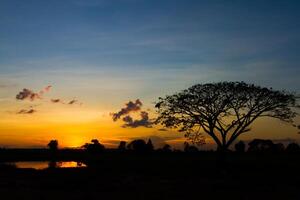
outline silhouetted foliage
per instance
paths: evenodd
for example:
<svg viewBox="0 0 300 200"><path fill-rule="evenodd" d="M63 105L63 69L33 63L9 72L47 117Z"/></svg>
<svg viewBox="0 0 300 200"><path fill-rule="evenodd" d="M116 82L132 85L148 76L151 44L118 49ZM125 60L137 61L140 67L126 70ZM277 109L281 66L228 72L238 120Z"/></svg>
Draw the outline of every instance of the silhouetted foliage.
<svg viewBox="0 0 300 200"><path fill-rule="evenodd" d="M200 151L198 149L198 148L192 145L191 145L187 142L185 142L184 145L184 151L187 152L191 153L196 152Z"/></svg>
<svg viewBox="0 0 300 200"><path fill-rule="evenodd" d="M147 146L147 151L149 151L149 152L154 150L154 147L152 143L151 139L148 139L146 146Z"/></svg>
<svg viewBox="0 0 300 200"><path fill-rule="evenodd" d="M127 150L126 149L126 141L120 141L120 143L118 147L118 150L123 151Z"/></svg>
<svg viewBox="0 0 300 200"><path fill-rule="evenodd" d="M89 152L101 152L105 150L104 144L103 146L97 139L93 139L92 141L91 139L91 143L87 143L82 146L84 148Z"/></svg>
<svg viewBox="0 0 300 200"><path fill-rule="evenodd" d="M271 88L266 88L242 82L221 82L217 83L198 84L173 95L162 98L160 97L155 106L159 115L156 122L161 124L168 128L179 128L179 131L186 132L185 136L195 141L199 141L203 140L202 132L207 134L218 144L218 149L226 151L231 144L242 134L248 132L252 123L257 119L261 117L269 117L276 118L285 122L291 123L296 114L291 108L296 106L296 98L294 94L283 91L276 91Z"/></svg>
<svg viewBox="0 0 300 200"><path fill-rule="evenodd" d="M235 151L239 153L244 153L245 151L245 143L243 141L239 141L239 142L235 144Z"/></svg>
<svg viewBox="0 0 300 200"><path fill-rule="evenodd" d="M283 144L281 143L278 143L274 144L273 148L273 152L278 153L284 152L285 150L285 148Z"/></svg>
<svg viewBox="0 0 300 200"><path fill-rule="evenodd" d="M56 140L52 140L48 143L47 147L48 146L51 151L57 151L58 149L58 141Z"/></svg>
<svg viewBox="0 0 300 200"><path fill-rule="evenodd" d="M165 144L162 148L162 151L165 152L172 152L171 146L169 144Z"/></svg>
<svg viewBox="0 0 300 200"><path fill-rule="evenodd" d="M273 152L274 148L274 144L271 140L255 139L248 143L249 146L248 151L249 152Z"/></svg>
<svg viewBox="0 0 300 200"><path fill-rule="evenodd" d="M136 152L146 152L148 151L148 147L145 141L141 139L136 139L138 140L134 140L130 142L127 146L128 149Z"/></svg>
<svg viewBox="0 0 300 200"><path fill-rule="evenodd" d="M296 143L291 143L286 147L285 151L289 153L300 153L300 146Z"/></svg>

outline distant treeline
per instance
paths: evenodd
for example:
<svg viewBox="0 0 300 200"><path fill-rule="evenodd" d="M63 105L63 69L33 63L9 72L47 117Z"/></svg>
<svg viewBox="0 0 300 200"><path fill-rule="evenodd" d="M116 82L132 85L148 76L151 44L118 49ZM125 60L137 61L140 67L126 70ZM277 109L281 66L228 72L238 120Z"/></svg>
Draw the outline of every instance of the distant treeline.
<svg viewBox="0 0 300 200"><path fill-rule="evenodd" d="M191 152L189 153L198 152L204 152L200 148L187 142L184 143L184 148L181 150L172 148L170 144L166 144L160 148L155 148L150 138L146 141L142 139L137 139L130 142L120 141L118 147L114 149L108 149L96 139L92 139L90 143L86 143L79 148L73 149L59 149L59 144L57 140L52 140L47 144L48 149L11 149L0 148L0 152L3 152L9 150L33 152L37 150L41 152L47 152L51 155L59 151L62 152L81 152L90 153L113 152L136 152L140 153L161 152L169 153L172 152ZM266 153L278 153L282 152L293 153L300 153L300 148L299 144L295 143L290 143L286 146L281 143L275 143L271 140L259 139L254 139L247 144L244 141L240 141L234 145L234 150L228 150L228 152L232 152L243 153L247 152ZM213 149L208 151L213 152Z"/></svg>
<svg viewBox="0 0 300 200"><path fill-rule="evenodd" d="M235 152L243 153L244 152L267 152L271 153L271 152L275 153L284 152L295 153L300 152L300 146L296 143L289 143L286 147L281 143L273 143L272 140L256 139L251 140L247 146L245 142L241 141L235 144L234 149ZM157 151L155 152L196 152L201 151L197 146L189 144L189 143L185 141L183 150L173 149L169 144L165 144L163 147L155 149L150 138L147 142L142 139L137 139L128 143L125 141L120 141L120 142L116 150L122 152L139 152L144 153ZM107 150L104 145L100 143L97 139L93 139L90 143L86 143L81 147L88 152L101 152ZM51 140L48 145L49 149L55 152L58 148L58 140ZM245 147L248 146L248 148ZM227 150L230 151L232 150Z"/></svg>

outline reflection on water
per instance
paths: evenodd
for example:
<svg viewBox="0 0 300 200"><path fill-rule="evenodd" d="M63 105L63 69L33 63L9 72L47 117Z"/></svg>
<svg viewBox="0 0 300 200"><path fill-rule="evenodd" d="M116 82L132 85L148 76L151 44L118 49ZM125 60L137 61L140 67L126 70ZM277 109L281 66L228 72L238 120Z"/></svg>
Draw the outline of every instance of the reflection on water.
<svg viewBox="0 0 300 200"><path fill-rule="evenodd" d="M13 164L18 168L29 168L38 169L55 168L81 168L86 167L86 165L80 162L72 161L49 161L22 161L18 162L10 163Z"/></svg>

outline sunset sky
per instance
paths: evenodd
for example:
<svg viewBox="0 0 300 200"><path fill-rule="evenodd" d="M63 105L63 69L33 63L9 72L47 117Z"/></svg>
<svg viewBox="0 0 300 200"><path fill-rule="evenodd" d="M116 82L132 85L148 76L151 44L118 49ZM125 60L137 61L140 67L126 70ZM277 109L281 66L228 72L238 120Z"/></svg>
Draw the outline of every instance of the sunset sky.
<svg viewBox="0 0 300 200"><path fill-rule="evenodd" d="M176 92L198 83L225 81L243 81L282 90L300 92L300 1L286 0L259 0L243 1L232 0L226 1L214 0L33 0L0 0L0 147L44 147L50 139L57 139L61 147L78 147L96 137L108 147L116 145L121 140L131 140L137 138L151 138L158 145L165 143L180 147L184 141L183 134L172 130L162 131L160 126L150 126L124 127L122 120L113 121L111 113L117 113L131 100L134 104L138 98L141 103L141 110L148 113L150 120L155 117L154 103L159 97ZM269 138L278 141L300 141L297 129L276 120L261 120L252 126L254 130L244 135L241 139L249 140L253 138ZM140 120L140 112L132 112L132 119Z"/></svg>

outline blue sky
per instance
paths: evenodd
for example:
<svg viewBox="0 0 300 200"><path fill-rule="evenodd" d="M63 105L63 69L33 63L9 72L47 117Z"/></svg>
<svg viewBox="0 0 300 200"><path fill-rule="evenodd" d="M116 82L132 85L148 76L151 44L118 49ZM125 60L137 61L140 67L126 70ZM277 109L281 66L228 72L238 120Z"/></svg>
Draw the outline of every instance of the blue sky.
<svg viewBox="0 0 300 200"><path fill-rule="evenodd" d="M262 1L256 0L155 0L42 0L0 0L0 102L3 107L12 107L15 103L14 95L23 88L29 88L37 91L48 85L53 85L52 95L70 99L74 97L78 98L93 109L108 112L120 108L125 102L139 98L150 108L158 97L189 87L196 83L223 81L244 81L266 86L300 92L299 66L300 56L300 2L296 0L268 0Z"/></svg>
<svg viewBox="0 0 300 200"><path fill-rule="evenodd" d="M219 69L238 74L245 68L251 67L264 68L271 73L275 73L290 72L289 80L299 69L300 15L299 11L300 5L297 1L173 1L117 0L113 1L95 0L23 1L1 0L0 19L1 26L0 39L1 43L0 52L0 58L1 72L9 72L57 69L80 69L93 68L100 69L104 67L122 70L126 73L130 73L137 68L152 69L156 70L169 68L184 69L191 67Z"/></svg>

